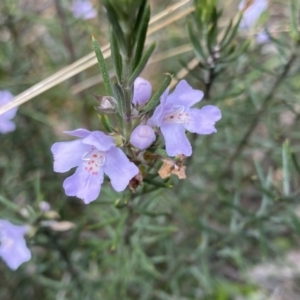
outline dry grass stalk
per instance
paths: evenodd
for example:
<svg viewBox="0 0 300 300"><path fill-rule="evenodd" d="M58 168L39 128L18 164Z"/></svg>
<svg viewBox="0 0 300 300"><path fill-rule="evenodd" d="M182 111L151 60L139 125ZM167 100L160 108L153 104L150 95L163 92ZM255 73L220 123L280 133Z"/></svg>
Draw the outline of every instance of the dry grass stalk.
<svg viewBox="0 0 300 300"><path fill-rule="evenodd" d="M164 51L155 55L150 60L148 65L159 62L172 57L188 52L192 50L192 47L190 44L188 44L174 48L170 50ZM93 86L102 82L103 82L102 76L100 75L96 75L81 82L71 87L71 93L74 95L79 93ZM114 73L112 69L112 71L110 71L110 76L113 76Z"/></svg>
<svg viewBox="0 0 300 300"><path fill-rule="evenodd" d="M15 97L12 102L0 108L0 115L11 109L20 105L28 101L51 88L75 75L92 66L97 63L94 52L92 52L79 60L57 72L49 77L36 84ZM179 13L154 27L150 27L147 36L174 22L190 13L194 8L189 8L184 11ZM164 12L154 16L150 22L152 24L158 21L170 13L178 9L191 1L184 0L175 5L168 7ZM109 44L107 44L101 48L101 49L105 58L110 56Z"/></svg>

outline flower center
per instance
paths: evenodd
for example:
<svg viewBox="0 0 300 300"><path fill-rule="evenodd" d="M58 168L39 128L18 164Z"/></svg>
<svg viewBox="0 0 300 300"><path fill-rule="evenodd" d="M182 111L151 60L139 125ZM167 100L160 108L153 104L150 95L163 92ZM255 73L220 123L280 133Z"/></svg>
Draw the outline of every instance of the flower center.
<svg viewBox="0 0 300 300"><path fill-rule="evenodd" d="M182 106L173 106L171 112L166 113L163 119L164 122L167 123L179 123L189 125L191 120L190 115L188 112L186 112L184 107Z"/></svg>
<svg viewBox="0 0 300 300"><path fill-rule="evenodd" d="M98 175L100 168L104 165L105 159L105 152L101 152L93 147L91 151L84 154L82 158L84 161L84 169L89 173L92 175Z"/></svg>

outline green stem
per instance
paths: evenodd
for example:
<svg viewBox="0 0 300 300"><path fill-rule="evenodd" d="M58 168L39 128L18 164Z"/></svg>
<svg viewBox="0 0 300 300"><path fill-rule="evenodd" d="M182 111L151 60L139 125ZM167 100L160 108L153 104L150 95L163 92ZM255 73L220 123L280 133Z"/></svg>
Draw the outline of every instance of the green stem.
<svg viewBox="0 0 300 300"><path fill-rule="evenodd" d="M128 57L123 57L123 77L122 75L123 81L122 88L123 90L124 98L123 100L125 105L124 106L125 110L123 112L124 127L123 130L125 141L127 142L129 141L132 127L131 118L131 111L132 91L132 87L129 83L129 79L132 72L132 62L130 58Z"/></svg>

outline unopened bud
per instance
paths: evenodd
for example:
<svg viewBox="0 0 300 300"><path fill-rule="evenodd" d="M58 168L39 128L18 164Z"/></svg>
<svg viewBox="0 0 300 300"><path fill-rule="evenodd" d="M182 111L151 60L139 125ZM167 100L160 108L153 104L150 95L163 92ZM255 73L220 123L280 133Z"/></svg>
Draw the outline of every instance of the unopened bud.
<svg viewBox="0 0 300 300"><path fill-rule="evenodd" d="M95 108L99 111L102 111L108 113L116 112L115 111L116 105L116 101L113 97L109 96L100 96L93 94L94 98L96 99L99 104L99 106Z"/></svg>
<svg viewBox="0 0 300 300"><path fill-rule="evenodd" d="M50 211L51 207L49 203L45 201L41 201L39 204L39 209L40 207L41 212L46 212Z"/></svg>
<svg viewBox="0 0 300 300"><path fill-rule="evenodd" d="M155 134L153 130L150 126L146 125L139 125L132 131L130 139L130 143L135 147L141 150L143 150L147 148L154 142L156 138Z"/></svg>
<svg viewBox="0 0 300 300"><path fill-rule="evenodd" d="M134 91L132 103L135 105L137 105L141 106L146 104L150 99L152 92L152 87L149 81L146 80L140 77L139 77L135 79L134 84Z"/></svg>

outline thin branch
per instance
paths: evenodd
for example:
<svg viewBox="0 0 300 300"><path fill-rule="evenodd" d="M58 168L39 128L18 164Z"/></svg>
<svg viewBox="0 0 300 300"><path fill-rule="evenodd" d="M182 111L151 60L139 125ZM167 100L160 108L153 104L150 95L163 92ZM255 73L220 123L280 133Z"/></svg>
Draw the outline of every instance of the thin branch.
<svg viewBox="0 0 300 300"><path fill-rule="evenodd" d="M297 57L299 46L300 43L295 46L295 47L288 61L284 67L282 72L278 77L270 91L265 97L262 104L261 108L258 111L255 118L250 125L247 130L243 138L242 139L234 152L231 157L230 157L224 172L223 175L227 173L231 168L235 160L239 157L247 143L257 125L260 120L260 119L268 107L277 89L283 81L293 65L293 64Z"/></svg>

